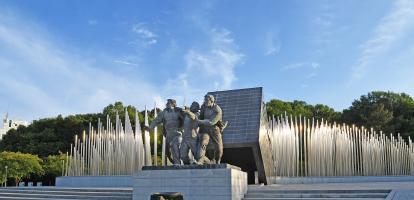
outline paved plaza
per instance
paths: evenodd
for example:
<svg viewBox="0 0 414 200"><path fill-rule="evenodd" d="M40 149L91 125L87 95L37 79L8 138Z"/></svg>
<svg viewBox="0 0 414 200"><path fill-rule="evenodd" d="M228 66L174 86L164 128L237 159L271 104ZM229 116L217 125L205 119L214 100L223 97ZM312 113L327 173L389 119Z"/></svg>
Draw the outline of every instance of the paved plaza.
<svg viewBox="0 0 414 200"><path fill-rule="evenodd" d="M267 186L261 185L249 185L249 190L259 189L264 188L262 189L277 190L384 190L388 189L392 192L388 195L387 199L392 200L390 199L397 200L414 200L414 182L371 182L369 183L334 183L312 184L275 184Z"/></svg>

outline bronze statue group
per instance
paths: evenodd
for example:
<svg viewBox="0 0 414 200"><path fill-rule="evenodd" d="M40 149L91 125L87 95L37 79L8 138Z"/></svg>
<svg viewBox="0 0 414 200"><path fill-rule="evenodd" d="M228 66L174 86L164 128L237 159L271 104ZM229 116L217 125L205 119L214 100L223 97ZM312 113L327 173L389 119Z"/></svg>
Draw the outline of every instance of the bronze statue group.
<svg viewBox="0 0 414 200"><path fill-rule="evenodd" d="M175 100L171 99L167 100L166 108L153 120L149 127L144 127L147 129L152 129L162 123L163 125L163 133L166 138L166 154L168 158L173 165L190 164L220 164L223 153L222 131L227 126L227 122L223 124L222 117L222 109L216 104L214 96L207 94L204 98L204 102L201 107L197 102L193 102L190 107L191 108L184 107L184 109L177 107ZM191 149L192 159L189 155Z"/></svg>

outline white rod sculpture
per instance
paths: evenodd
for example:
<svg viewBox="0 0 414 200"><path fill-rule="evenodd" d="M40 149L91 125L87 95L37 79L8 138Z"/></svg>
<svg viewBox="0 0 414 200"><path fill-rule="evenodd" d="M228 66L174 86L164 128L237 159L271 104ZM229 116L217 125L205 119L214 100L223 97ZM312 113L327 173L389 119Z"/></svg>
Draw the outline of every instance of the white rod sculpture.
<svg viewBox="0 0 414 200"><path fill-rule="evenodd" d="M97 131L91 127L88 135L84 132L80 140L76 134L74 145L71 145L70 153L67 155L68 161L65 165L65 175L70 176L81 176L90 175L94 176L103 175L131 175L142 168L143 165L152 165L149 133L146 131L144 138L146 146L144 145L143 136L139 121L138 112L135 113L135 134L130 121L128 113L126 110L125 119L125 128L123 127L118 115L116 117L116 123L114 128L107 115L107 125L105 129L99 120ZM149 116L145 116L147 121Z"/></svg>
<svg viewBox="0 0 414 200"><path fill-rule="evenodd" d="M359 128L353 126L330 124L323 120L319 121L302 117L298 121L296 117L280 116L280 117L269 119L268 124L268 134L270 139L272 155L274 160L275 176L297 177L308 176L376 176L399 175L414 175L414 147L410 137L406 143L400 135L387 137L382 132L378 133L372 130L369 131L363 127Z"/></svg>

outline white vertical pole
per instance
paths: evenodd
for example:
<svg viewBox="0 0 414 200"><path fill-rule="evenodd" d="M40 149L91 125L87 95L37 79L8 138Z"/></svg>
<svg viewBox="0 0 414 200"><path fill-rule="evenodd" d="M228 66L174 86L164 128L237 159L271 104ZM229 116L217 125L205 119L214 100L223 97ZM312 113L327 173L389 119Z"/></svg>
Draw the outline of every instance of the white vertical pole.
<svg viewBox="0 0 414 200"><path fill-rule="evenodd" d="M166 140L165 136L161 137L163 138L162 141L162 166L166 166Z"/></svg>
<svg viewBox="0 0 414 200"><path fill-rule="evenodd" d="M157 154L158 156L157 147L157 143L158 137L157 132L158 134L157 129L157 127L155 127L153 131L154 131L154 138L153 142L154 141L153 145L154 151L153 160L154 160L153 162L155 166L159 165L157 163L158 159ZM157 111L156 102L154 105L154 120L157 116Z"/></svg>
<svg viewBox="0 0 414 200"><path fill-rule="evenodd" d="M145 165L147 166L151 166L152 164L151 154L150 139L149 131L145 130L144 131L144 138L145 156ZM149 126L148 117L148 113L146 107L145 110L145 126L147 127Z"/></svg>

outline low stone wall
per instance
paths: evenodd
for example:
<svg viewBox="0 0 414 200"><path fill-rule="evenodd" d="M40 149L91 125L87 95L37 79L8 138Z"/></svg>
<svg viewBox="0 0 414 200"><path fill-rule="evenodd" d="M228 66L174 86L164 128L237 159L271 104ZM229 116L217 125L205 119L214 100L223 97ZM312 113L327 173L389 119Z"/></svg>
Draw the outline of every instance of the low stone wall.
<svg viewBox="0 0 414 200"><path fill-rule="evenodd" d="M376 182L414 182L414 176L343 176L341 177L278 177L272 178L272 182L275 184L302 184L323 183L353 183Z"/></svg>
<svg viewBox="0 0 414 200"><path fill-rule="evenodd" d="M133 177L131 176L64 176L62 177L57 177L56 180L56 186L59 187L132 187L133 185Z"/></svg>
<svg viewBox="0 0 414 200"><path fill-rule="evenodd" d="M134 183L133 198L135 200L148 200L152 194L160 192L178 192L182 194L185 200L209 200L213 199L228 200L241 200L247 191L247 173L240 170L240 168L225 164L221 164L219 165L204 165L200 166L196 165L159 167L144 167L142 171L139 171L135 177Z"/></svg>

